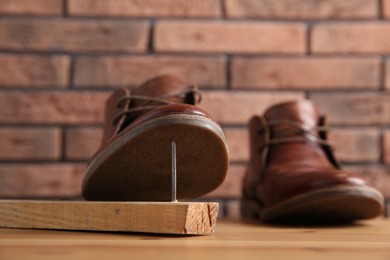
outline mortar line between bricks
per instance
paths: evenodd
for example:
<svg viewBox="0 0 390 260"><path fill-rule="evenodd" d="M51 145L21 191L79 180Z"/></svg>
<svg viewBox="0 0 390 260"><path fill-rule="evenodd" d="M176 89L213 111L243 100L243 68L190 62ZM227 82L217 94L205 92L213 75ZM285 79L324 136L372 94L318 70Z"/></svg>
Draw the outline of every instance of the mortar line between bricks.
<svg viewBox="0 0 390 260"><path fill-rule="evenodd" d="M383 15L384 5L384 1L382 0L377 0L377 10L378 14L377 16L378 20L385 20L384 13Z"/></svg>
<svg viewBox="0 0 390 260"><path fill-rule="evenodd" d="M21 86L17 87L11 86L0 86L0 92L15 92L19 91L28 92L65 92L74 93L81 92L79 93L90 92L99 92L110 93L117 89L125 86L131 88L129 89L135 88L139 86L139 84L125 84L121 85L117 85L95 86L78 86L76 85L72 87L42 87L38 86L32 87L28 86ZM220 91L227 90L222 86L204 86L200 86L201 91Z"/></svg>
<svg viewBox="0 0 390 260"><path fill-rule="evenodd" d="M178 17L162 16L154 16L150 15L140 16L130 16L123 15L117 16L111 15L113 16L106 15L96 16L98 15L93 16L73 15L68 13L68 5L66 4L67 11L65 15L64 8L62 13L57 15L34 15L28 14L24 15L2 14L1 18L7 20L15 19L16 20L21 20L25 19L34 20L63 20L70 21L74 20L79 21L112 21L117 22L136 21L150 21L151 19L155 19L161 21L190 21L197 22L202 21L209 22L222 21L227 22L219 17L201 17L203 16L196 17L176 16ZM274 20L255 20L261 23L273 23ZM239 19L237 22L253 21L253 19ZM297 20L290 20L299 23L304 22ZM280 21L275 21L277 23Z"/></svg>
<svg viewBox="0 0 390 260"><path fill-rule="evenodd" d="M63 10L62 11L62 15L63 17L67 17L69 16L68 13L68 0L62 0L62 6Z"/></svg>
<svg viewBox="0 0 390 260"><path fill-rule="evenodd" d="M25 129L26 131L34 129L42 129L46 130L57 129L62 129L62 126L58 125L44 125L38 124L34 125L18 124L0 124L0 129Z"/></svg>
<svg viewBox="0 0 390 260"><path fill-rule="evenodd" d="M227 17L227 11L226 6L225 2L226 4L225 0L220 0L219 3L221 14L221 18L224 19L229 19L231 18Z"/></svg>
<svg viewBox="0 0 390 260"><path fill-rule="evenodd" d="M226 17L223 21L235 22L239 23L240 22L247 22L270 23L303 23L307 22L316 23L349 23L349 22L353 23L378 22L378 16L374 17L366 18L337 18L333 17L325 18L312 19L298 18L289 18L267 17ZM162 17L158 20L172 20L174 21L178 19L186 19L184 18L180 18ZM193 21L204 20L206 21L214 19L205 19L192 17L185 20L195 20ZM384 22L387 22L387 19L383 19Z"/></svg>
<svg viewBox="0 0 390 260"><path fill-rule="evenodd" d="M198 57L207 56L231 55L233 56L238 55L246 56L251 57L257 57L261 58L266 57L301 57L306 54L302 53L264 53L260 54L255 52L253 53L238 52L226 51L199 51L193 50L195 51L177 51L173 52L165 51L161 51L154 53L157 55L165 55L169 56L174 55L182 56L193 55Z"/></svg>
<svg viewBox="0 0 390 260"><path fill-rule="evenodd" d="M154 34L156 23L155 19L151 19L149 22L150 26L149 26L147 47L147 53L152 54L154 54L155 53L154 48Z"/></svg>
<svg viewBox="0 0 390 260"><path fill-rule="evenodd" d="M80 89L76 88L72 89L68 88L49 88L51 87L43 88L34 88L30 87L26 88L15 87L9 88L0 87L0 93L11 93L15 92L34 93L38 93L36 94L43 93L79 93L81 94L91 92L95 94L98 93L109 93L113 92L114 89L110 88L92 88Z"/></svg>
<svg viewBox="0 0 390 260"><path fill-rule="evenodd" d="M76 125L66 125L62 126L64 127L66 132L72 130L82 129L95 130L103 130L103 125L84 125L78 124Z"/></svg>
<svg viewBox="0 0 390 260"><path fill-rule="evenodd" d="M345 124L344 125L338 124L332 124L332 122L330 122L330 130L334 129L337 130L348 130L352 129L361 130L377 130L378 132L382 131L386 131L390 130L390 125L379 125L381 124L373 125L368 125L360 124L362 125L354 124L349 124L351 125Z"/></svg>
<svg viewBox="0 0 390 260"><path fill-rule="evenodd" d="M77 90L83 91L94 90L98 91L101 90L105 90L112 91L118 88L127 87L131 89L135 88L139 86L139 84L126 84L122 85L114 85L100 86L102 87L96 86L76 86L72 89ZM200 86L199 86L201 91L212 91L225 90L223 87L225 86L206 86L202 85ZM1 86L0 88L1 90Z"/></svg>
<svg viewBox="0 0 390 260"><path fill-rule="evenodd" d="M1 123L0 121L0 128L38 128L36 129L43 128L57 128L66 127L66 129L91 128L89 129L100 129L103 125L100 123L82 123L84 122L76 123L65 124L47 123L42 122L32 123L7 123L9 122ZM390 131L390 125L373 125L345 124L331 124L330 129L344 129L348 130L352 128L356 128L357 130L374 129L380 131ZM247 124L243 123L244 124L220 124L223 129L230 130L242 130L247 129Z"/></svg>
<svg viewBox="0 0 390 260"><path fill-rule="evenodd" d="M194 17L182 16L178 16L174 17L170 16L128 16L124 15L118 16L103 15L99 16L97 15L93 16L73 15L67 12L67 16L63 16L64 12L59 15L34 15L28 14L24 15L2 14L2 19L30 19L43 20L47 19L58 20L68 20L91 21L99 20L102 21L147 21L151 19L155 19L162 22L171 21L206 22L240 23L257 23L261 24L270 23L279 24L277 23L294 24L303 24L307 22L314 22L319 24L328 23L369 23L371 22L378 23L379 16L371 18L335 18L311 19L292 19L272 17L259 18L241 17L226 17L220 16L212 17L192 16ZM379 21L382 23L390 23L390 20L384 19Z"/></svg>
<svg viewBox="0 0 390 260"><path fill-rule="evenodd" d="M18 55L30 55L51 56L60 55L81 56L81 57L85 56L90 57L111 56L116 57L114 56L119 56L126 55L130 57L135 56L154 56L152 55L146 55L149 53L143 52L135 52L119 51L115 51L107 52L103 50L101 51L86 52L72 51L62 50L64 51L45 51L29 49L12 50L10 49L3 48L1 49L0 50L0 55L7 55L11 54Z"/></svg>
<svg viewBox="0 0 390 260"><path fill-rule="evenodd" d="M72 160L68 160L64 161L58 160L52 159L54 160L46 159L31 159L28 158L24 159L17 159L19 160L11 159L0 159L0 164L15 164L19 165L32 164L38 164L36 165L45 164L63 164L67 163L72 164L80 164L80 165L84 164L88 162L88 160L78 160L80 161Z"/></svg>
<svg viewBox="0 0 390 260"><path fill-rule="evenodd" d="M68 55L75 58L79 58L112 57L122 57L126 58L139 57L173 57L204 58L217 58L224 57L225 53L221 52L209 53L205 52L201 53L193 52L157 52L159 53L137 52L133 53L124 51L110 52L101 51L99 52L83 52L61 51L53 51L53 52L34 50L15 50L1 49L0 47L0 55L13 55L17 56L30 55L43 56L47 57L59 55Z"/></svg>
<svg viewBox="0 0 390 260"><path fill-rule="evenodd" d="M7 20L62 20L68 22L75 21L96 22L96 21L103 22L107 22L111 21L116 22L146 22L150 20L150 17L119 17L111 16L113 17L107 16L108 17L102 16L71 16L73 15L64 16L63 17L64 13L63 11L61 15L25 15L21 16L11 15L5 14L1 16L2 19Z"/></svg>
<svg viewBox="0 0 390 260"><path fill-rule="evenodd" d="M312 49L311 51L312 47L311 45L312 43L312 30L313 26L312 23L307 23L306 28L306 46L307 44L306 49L307 47L306 52L306 53L309 57L312 53Z"/></svg>
<svg viewBox="0 0 390 260"><path fill-rule="evenodd" d="M314 94L327 95L336 93L339 94L345 94L351 96L352 96L355 94L378 94L382 95L385 94L378 91L380 89L376 88L371 88L369 89L354 89L352 92L351 89L331 89L333 90L315 89L317 90L312 89L308 90L310 95ZM390 91L387 93L390 94Z"/></svg>
<svg viewBox="0 0 390 260"><path fill-rule="evenodd" d="M229 91L233 90L232 81L232 76L233 72L232 65L232 59L233 59L232 55L227 54L226 57L226 61L225 65L226 73L225 78L226 76L226 85L225 89Z"/></svg>
<svg viewBox="0 0 390 260"><path fill-rule="evenodd" d="M308 87L309 88L297 88L293 87L289 88L285 87L284 88L272 87L263 86L249 87L241 87L237 86L233 88L232 87L232 91L243 91L241 92L250 91L279 91L306 92L304 93L313 91L324 92L328 93L331 92L348 92L352 90L354 93L360 91L377 91L380 89L376 86L366 86L357 88L353 86L346 87L342 87L324 86L312 88Z"/></svg>
<svg viewBox="0 0 390 260"><path fill-rule="evenodd" d="M101 129L103 125L99 124L88 124L84 125L82 124L68 125L60 124L62 125L50 124L39 123L35 124L25 124L27 123L22 124L18 123L12 124L5 123L7 124L0 123L0 129L10 128L14 128L27 129L25 130L32 129L60 129L65 128L65 132L69 129L80 129L78 128L87 129Z"/></svg>
<svg viewBox="0 0 390 260"><path fill-rule="evenodd" d="M62 127L66 131L69 129L92 129L96 130L101 128L101 125L98 124L94 125L52 125L41 124L39 125L30 125L26 124L22 125L18 124L0 124L0 128L26 128L26 127L34 129L43 129L58 128ZM361 125L332 125L331 128L333 130L341 130L339 129L347 130L354 129L361 131L363 131L367 129L376 130L380 133L383 133L383 131L388 131L390 128L390 126L384 127L367 126ZM234 125L223 124L222 127L224 131L235 130L246 130L246 124Z"/></svg>
<svg viewBox="0 0 390 260"><path fill-rule="evenodd" d="M377 59L381 58L383 54L369 54L371 53L363 54L345 54L339 53L341 54L335 53L330 54L314 53L309 54L311 55L301 54L282 54L266 53L262 54L256 53L253 54L249 53L221 53L223 54L230 55L234 58L255 59L263 58L264 59L298 59L296 60L305 59L316 59L316 58L335 59L343 58L350 59L370 59L377 58ZM161 53L157 53L158 55L163 54Z"/></svg>
<svg viewBox="0 0 390 260"><path fill-rule="evenodd" d="M76 58L74 57L70 57L69 71L68 80L68 86L67 84L68 89L75 89L74 82L74 78L76 74L75 68Z"/></svg>
<svg viewBox="0 0 390 260"><path fill-rule="evenodd" d="M0 123L0 129L3 128L18 128L22 129L25 128L32 129L36 129L57 128L66 127L70 128L73 127L78 128L76 127L85 128L101 128L102 124L101 123L91 124L82 123L65 125L64 124L58 125L60 124L50 123L44 123L40 122L34 123L11 123L5 122L7 123Z"/></svg>
<svg viewBox="0 0 390 260"><path fill-rule="evenodd" d="M304 93L304 91L308 91L309 98L313 95L331 95L336 93L339 94L351 95L360 94L371 94L384 95L376 89L368 88L370 89L364 89L354 90L352 94L350 88L344 89L334 89L330 90L326 89L317 89L319 90L307 89L261 89L255 88L247 89L235 88L228 92L231 93L245 93L249 94L254 93L262 94L267 93ZM17 88L13 87L9 88L0 87L0 93L16 93L18 92L39 94L44 93L55 93L64 94L68 93L77 94L77 93L82 94L94 93L95 94L108 94L113 92L117 86L113 87L112 86L108 87L94 87L89 88L85 87L65 88L30 88L32 87L24 88L23 87ZM226 89L219 87L213 87L211 88L201 88L203 93L214 92L226 92ZM385 96L390 96L390 91L386 91Z"/></svg>
<svg viewBox="0 0 390 260"><path fill-rule="evenodd" d="M334 129L346 129L348 130L352 128L355 128L363 130L368 129L374 129L380 131L380 130L385 131L386 131L390 130L390 124L388 125L374 125L354 124L332 124L331 119L330 121L331 125L330 126L331 130ZM223 130L224 129L245 129L247 128L247 124L243 123L245 124L220 124Z"/></svg>
<svg viewBox="0 0 390 260"><path fill-rule="evenodd" d="M108 52L103 51L97 52L91 52L53 51L53 52L34 50L17 50L1 49L0 47L0 55L12 55L21 56L28 55L45 56L49 57L59 55L68 55L77 59L81 58L108 57L121 57L125 58L140 57L177 57L200 58L218 58L226 55L230 55L235 58L287 58L285 59L293 58L297 59L320 58L354 58L358 59L363 58L379 58L384 55L381 53L361 53L355 54L331 53L327 54L323 53L311 53L310 56L300 53L257 53L225 52L156 52L152 53L144 52L135 52L133 53L124 51Z"/></svg>
<svg viewBox="0 0 390 260"><path fill-rule="evenodd" d="M379 86L380 86L379 90L385 92L386 90L386 58L383 56L382 55L380 62L379 80Z"/></svg>
<svg viewBox="0 0 390 260"><path fill-rule="evenodd" d="M261 93L272 93L276 92L281 93L297 93L305 94L306 98L310 97L313 94L319 94L323 95L332 94L348 94L352 95L357 94L389 94L390 96L390 91L386 91L385 93L379 92L379 87L366 87L357 89L352 86L348 87L329 88L329 87L324 86L320 88L316 87L317 88L289 88L291 89L286 88L278 89L280 88L258 87L246 88L240 87L236 87L231 90L232 93L237 92L246 93L244 92L252 93L250 92L256 93L254 92Z"/></svg>
<svg viewBox="0 0 390 260"><path fill-rule="evenodd" d="M75 93L85 94L89 92L97 93L101 93L105 94L113 92L114 88L110 87L94 88L86 88L78 89L78 87L73 89L63 88L54 89L52 88L9 88L3 89L0 86L0 93L14 93L16 92L35 93ZM235 90L228 93L234 93L234 92L251 94L252 93L272 93L276 92L281 93L290 93L288 94L296 93L300 93L296 90L266 89L258 90L254 89L248 90L243 91L239 89ZM214 88L202 89L202 93L217 93L226 92L226 90L220 87L212 87ZM372 93L367 91L363 91L363 93Z"/></svg>
<svg viewBox="0 0 390 260"><path fill-rule="evenodd" d="M379 139L379 146L378 144L379 149L380 161L381 164L385 164L385 155L384 148L383 150L385 144L384 143L385 139L383 130L381 129L380 128Z"/></svg>
<svg viewBox="0 0 390 260"><path fill-rule="evenodd" d="M47 158L41 159L31 159L25 158L27 159L0 159L0 164L18 164L16 165L25 164L71 164L78 164L82 165L88 163L89 159L75 160L66 160L62 161L53 159L54 160L46 159Z"/></svg>
<svg viewBox="0 0 390 260"><path fill-rule="evenodd" d="M60 156L59 161L66 161L66 145L67 141L66 132L66 127L61 127L61 132L60 149Z"/></svg>

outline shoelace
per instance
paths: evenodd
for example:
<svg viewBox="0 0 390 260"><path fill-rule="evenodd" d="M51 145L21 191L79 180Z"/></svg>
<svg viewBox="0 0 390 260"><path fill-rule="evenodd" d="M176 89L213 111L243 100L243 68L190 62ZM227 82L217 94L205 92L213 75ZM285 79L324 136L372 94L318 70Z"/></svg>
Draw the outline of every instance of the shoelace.
<svg viewBox="0 0 390 260"><path fill-rule="evenodd" d="M196 87L190 87L189 89L185 90L178 91L156 97L152 97L136 95L129 95L125 96L118 100L117 105L118 108L121 108L123 103L129 100L140 100L159 103L162 104L175 104L179 102L173 102L165 99L173 97L180 97L185 98L185 96L191 93L195 96L196 94L198 98L194 103L200 103L202 98L201 94ZM126 114L130 114L134 112L152 109L161 106L157 104L155 105L147 105L139 107L129 109L125 109L119 113L114 119L112 123L114 125L116 125L121 117Z"/></svg>
<svg viewBox="0 0 390 260"><path fill-rule="evenodd" d="M308 129L304 125L292 120L276 120L268 121L263 117L261 117L262 127L258 130L259 134L264 132L265 142L257 149L260 151L266 147L273 144L278 144L292 142L305 142L309 141L318 143L322 145L331 146L327 141L321 138L318 134L320 132L326 132L330 129L328 127L322 126L313 127ZM284 125L293 127L298 129L297 130L287 131L281 136L275 138L271 138L270 127L279 125ZM293 136L301 133L302 136Z"/></svg>

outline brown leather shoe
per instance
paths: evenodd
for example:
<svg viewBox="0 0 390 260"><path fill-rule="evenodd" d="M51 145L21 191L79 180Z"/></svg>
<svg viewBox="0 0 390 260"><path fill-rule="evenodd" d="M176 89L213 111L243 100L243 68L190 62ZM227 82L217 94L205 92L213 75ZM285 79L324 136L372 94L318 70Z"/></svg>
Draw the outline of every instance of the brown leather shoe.
<svg viewBox="0 0 390 260"><path fill-rule="evenodd" d="M172 140L176 140L177 150L177 198L191 198L199 196L211 191L222 183L227 173L228 157L227 142L219 125L211 119L209 115L194 105L201 99L197 90L176 77L166 75L152 79L133 91L126 88L115 91L107 101L105 124L102 147L93 157L86 171L82 186L82 192L85 199L90 200L119 200L162 201L171 199L171 184Z"/></svg>
<svg viewBox="0 0 390 260"><path fill-rule="evenodd" d="M249 126L251 146L250 150L251 156L247 173L244 180L242 212L245 217L259 216L265 222L296 222L300 223L323 222L348 222L359 219L366 219L378 216L383 211L383 196L366 182L362 177L343 170L333 154L332 149L327 140L327 127L325 117L321 116L312 102L308 100L301 101L284 103L271 107L262 117L256 116L250 120Z"/></svg>

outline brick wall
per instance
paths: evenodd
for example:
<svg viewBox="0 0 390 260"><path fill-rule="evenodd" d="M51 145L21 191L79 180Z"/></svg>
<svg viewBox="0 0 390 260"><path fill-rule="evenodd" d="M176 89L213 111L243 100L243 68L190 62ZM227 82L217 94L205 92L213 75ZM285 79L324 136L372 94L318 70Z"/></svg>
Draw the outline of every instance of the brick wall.
<svg viewBox="0 0 390 260"><path fill-rule="evenodd" d="M323 0L125 0L0 0L0 188L0 197L52 197L71 198L80 196L80 184L86 162L98 147L100 141L103 105L111 89L125 85L136 86L145 80L158 74L172 73L200 86L204 91L203 108L210 112L224 127L231 148L231 168L226 182L208 197L224 202L223 212L231 216L237 216L241 182L248 156L246 123L253 114L260 114L270 105L287 100L309 97L317 103L322 111L330 116L332 126L331 139L336 147L337 155L347 168L368 176L386 197L390 197L390 0Z"/></svg>

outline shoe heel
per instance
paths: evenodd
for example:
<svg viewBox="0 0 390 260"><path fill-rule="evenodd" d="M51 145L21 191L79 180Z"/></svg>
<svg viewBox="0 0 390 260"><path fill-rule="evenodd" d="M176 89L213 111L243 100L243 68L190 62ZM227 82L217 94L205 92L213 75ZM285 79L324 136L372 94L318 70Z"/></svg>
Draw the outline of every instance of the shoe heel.
<svg viewBox="0 0 390 260"><path fill-rule="evenodd" d="M260 211L258 203L252 200L241 200L240 210L242 218L247 219L259 219L261 218Z"/></svg>

